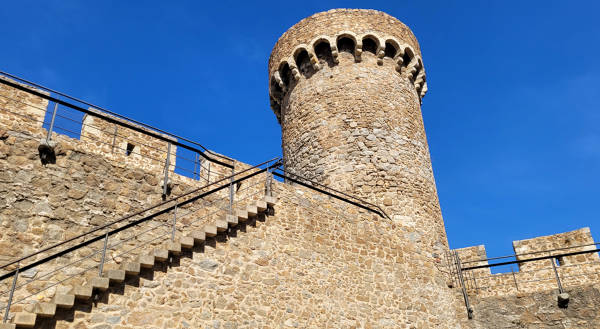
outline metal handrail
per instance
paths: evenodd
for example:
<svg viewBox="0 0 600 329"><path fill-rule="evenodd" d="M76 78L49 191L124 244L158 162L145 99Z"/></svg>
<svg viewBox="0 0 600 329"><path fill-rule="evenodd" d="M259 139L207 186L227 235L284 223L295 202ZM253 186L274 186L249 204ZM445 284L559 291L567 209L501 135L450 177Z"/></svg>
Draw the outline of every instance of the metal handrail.
<svg viewBox="0 0 600 329"><path fill-rule="evenodd" d="M146 208L133 214L128 215L112 222L99 227L87 232L53 245L0 266L0 270L12 265L17 264L32 257L51 250L104 229L115 224L119 223L148 211L178 200L204 189L222 182L227 182L227 183L208 191L177 204L181 206L214 193L232 185L252 177L269 169L273 169L280 164L280 158L276 157L262 163L246 169L178 196ZM78 249L104 238L104 236L100 235L63 250L27 265L19 267L19 271L24 271ZM139 224L149 219L168 212L176 206L171 206L120 227L107 232L109 236ZM238 179L234 179L234 177L272 162L275 162L265 168ZM12 276L18 271L14 270L0 276L0 281Z"/></svg>
<svg viewBox="0 0 600 329"><path fill-rule="evenodd" d="M70 108L83 113L100 118L107 121L152 137L178 146L191 151L199 153L203 157L210 161L229 168L233 168L233 165L214 158L212 156L218 157L225 160L233 162L233 159L227 157L213 152L209 150L201 144L143 123L129 118L93 104L81 100L71 96L54 90L0 70L1 74L27 84L64 97L69 99L92 107L94 110L87 109L45 94L39 91L5 79L0 79L0 83L45 99ZM200 149L179 142L179 139L202 148ZM110 116L100 112L101 111L110 114ZM168 135L170 138L161 135L161 134ZM209 157L206 153L212 154ZM147 131L149 129L154 131ZM160 133L152 132L155 131Z"/></svg>
<svg viewBox="0 0 600 329"><path fill-rule="evenodd" d="M280 166L274 169L283 172L283 174L273 172L274 175L320 192L364 209L375 213L384 218L391 219L381 207L352 195L334 189L330 187L311 180L294 173L290 173L284 169ZM301 180L309 182L310 184L302 182ZM293 178L289 175L295 176Z"/></svg>
<svg viewBox="0 0 600 329"><path fill-rule="evenodd" d="M515 254L511 255L501 256L489 258L485 258L474 260L464 261L463 264L479 262L486 261L502 259L511 258L519 256L531 255L536 254L551 252L555 251L572 249L592 246L596 246L600 245L600 243L593 243L589 244L580 245L565 247L549 249L545 250L528 252L528 253Z"/></svg>
<svg viewBox="0 0 600 329"><path fill-rule="evenodd" d="M499 266L514 264L518 264L548 259L552 259L562 257L571 256L596 252L600 252L600 248L597 249L580 251L568 253L558 254L551 255L531 258L512 261L503 262L491 264L487 264L467 267L460 268L464 271L485 268L489 268Z"/></svg>

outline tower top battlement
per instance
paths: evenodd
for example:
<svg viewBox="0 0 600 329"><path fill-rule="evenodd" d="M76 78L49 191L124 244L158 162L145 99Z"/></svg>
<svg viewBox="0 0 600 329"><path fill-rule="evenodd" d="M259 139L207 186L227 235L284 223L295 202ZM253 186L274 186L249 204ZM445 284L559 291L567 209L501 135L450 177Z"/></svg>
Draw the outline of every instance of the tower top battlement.
<svg viewBox="0 0 600 329"><path fill-rule="evenodd" d="M349 52L356 62L361 62L370 52L376 60L377 66L389 61L399 74L404 75L412 81L416 88L418 96L423 97L426 91L425 73L419 45L416 38L410 29L397 19L381 11L362 9L335 9L315 14L302 20L287 30L279 39L272 51L269 61L269 80L271 105L279 120L283 99L287 91L298 81L303 78L309 78L315 72L327 65L331 66L339 64L340 52Z"/></svg>

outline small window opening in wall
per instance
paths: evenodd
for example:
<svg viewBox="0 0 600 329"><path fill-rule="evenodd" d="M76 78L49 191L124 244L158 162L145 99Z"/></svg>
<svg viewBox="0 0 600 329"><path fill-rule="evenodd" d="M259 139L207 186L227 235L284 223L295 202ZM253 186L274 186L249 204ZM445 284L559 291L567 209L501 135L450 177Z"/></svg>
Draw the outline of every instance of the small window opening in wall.
<svg viewBox="0 0 600 329"><path fill-rule="evenodd" d="M386 57L393 58L396 56L397 50L391 43L387 42L386 42L385 46L384 55Z"/></svg>
<svg viewBox="0 0 600 329"><path fill-rule="evenodd" d="M556 262L556 265L559 266L563 266L564 264L564 258L562 257L557 257L555 258Z"/></svg>
<svg viewBox="0 0 600 329"><path fill-rule="evenodd" d="M347 52L353 54L355 49L355 44L353 40L347 37L343 37L339 39L338 38L337 44L338 50L341 52Z"/></svg>
<svg viewBox="0 0 600 329"><path fill-rule="evenodd" d="M130 143L127 143L126 151L126 155L128 156L132 154L135 148L135 145Z"/></svg>

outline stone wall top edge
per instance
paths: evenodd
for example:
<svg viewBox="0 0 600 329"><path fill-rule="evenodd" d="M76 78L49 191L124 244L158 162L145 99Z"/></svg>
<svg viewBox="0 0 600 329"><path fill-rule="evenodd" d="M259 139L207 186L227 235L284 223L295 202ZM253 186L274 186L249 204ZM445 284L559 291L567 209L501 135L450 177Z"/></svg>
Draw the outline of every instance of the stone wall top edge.
<svg viewBox="0 0 600 329"><path fill-rule="evenodd" d="M591 232L589 227L584 227L575 230L559 233L535 237L526 239L518 240L513 240L513 246L520 245L520 244L532 242L544 240L547 241L559 240L578 235L580 234L589 236L589 238L593 240L591 236Z"/></svg>

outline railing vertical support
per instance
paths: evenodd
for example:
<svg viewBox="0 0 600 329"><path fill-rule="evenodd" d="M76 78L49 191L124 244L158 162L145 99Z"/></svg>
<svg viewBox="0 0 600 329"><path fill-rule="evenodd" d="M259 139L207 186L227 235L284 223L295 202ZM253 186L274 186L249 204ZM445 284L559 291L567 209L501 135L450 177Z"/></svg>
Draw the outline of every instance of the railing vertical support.
<svg viewBox="0 0 600 329"><path fill-rule="evenodd" d="M16 268L11 288L9 295L7 304L5 312L3 319L3 323L6 323L8 319L14 293L19 273L20 263L17 263L17 268Z"/></svg>
<svg viewBox="0 0 600 329"><path fill-rule="evenodd" d="M177 216L177 204L176 202L174 209L173 223L172 226L171 239L172 243L175 239L176 226Z"/></svg>
<svg viewBox="0 0 600 329"><path fill-rule="evenodd" d="M206 161L208 162L207 177L207 184L210 184L210 180L211 168L211 163L210 161Z"/></svg>
<svg viewBox="0 0 600 329"><path fill-rule="evenodd" d="M167 187L168 183L168 177L170 162L171 147L171 143L169 141L168 146L167 153L166 157L164 174L163 189L163 196L166 196L168 191Z"/></svg>
<svg viewBox="0 0 600 329"><path fill-rule="evenodd" d="M234 176L234 168L232 168L230 181L229 188L229 214L233 214L234 193L233 187Z"/></svg>
<svg viewBox="0 0 600 329"><path fill-rule="evenodd" d="M118 126L116 123L115 126L113 137L111 149L111 153L114 153L114 151L116 140Z"/></svg>
<svg viewBox="0 0 600 329"><path fill-rule="evenodd" d="M194 158L194 162L193 179L194 179L198 178L198 180L200 179L199 177L199 173L197 173L197 171L199 172L198 168L197 169L198 157L199 157L197 153L195 153Z"/></svg>
<svg viewBox="0 0 600 329"><path fill-rule="evenodd" d="M51 136L53 129L55 121L55 119L58 107L58 103L55 103L51 120L50 125L48 131L46 140L49 141L51 140Z"/></svg>
<svg viewBox="0 0 600 329"><path fill-rule="evenodd" d="M269 167L267 167L265 183L266 187L266 194L267 196L271 196L271 185L273 176L272 175L270 171Z"/></svg>
<svg viewBox="0 0 600 329"><path fill-rule="evenodd" d="M517 282L515 273L513 268L511 266L511 270L512 274L516 289L517 289L518 292L519 290L519 288Z"/></svg>
<svg viewBox="0 0 600 329"><path fill-rule="evenodd" d="M106 232L104 242L102 254L101 261L99 268L99 274L100 278L102 276L103 268L105 261L106 252L108 243L109 233L110 232Z"/></svg>
<svg viewBox="0 0 600 329"><path fill-rule="evenodd" d="M555 261L556 263L556 258L551 258L551 261L555 276L560 294L564 293L564 291L561 282L558 272L556 268Z"/></svg>
<svg viewBox="0 0 600 329"><path fill-rule="evenodd" d="M460 282L465 303L467 310L468 319L472 319L473 317L473 310L471 307L469 300L467 291L465 285L462 270L462 265L457 251L455 251L454 254L455 258L455 262L457 269L458 278Z"/></svg>

